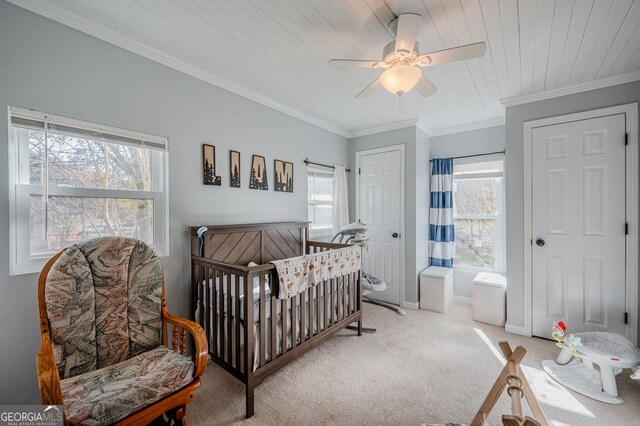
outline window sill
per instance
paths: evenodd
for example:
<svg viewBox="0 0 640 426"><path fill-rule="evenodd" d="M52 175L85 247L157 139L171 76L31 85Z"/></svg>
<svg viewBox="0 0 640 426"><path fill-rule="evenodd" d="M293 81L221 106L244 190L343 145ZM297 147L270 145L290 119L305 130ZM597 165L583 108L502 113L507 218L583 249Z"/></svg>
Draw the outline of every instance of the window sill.
<svg viewBox="0 0 640 426"><path fill-rule="evenodd" d="M455 265L455 263L453 268L455 272L456 271L467 273L492 272L490 273L494 273L503 274L505 273L494 268L485 268L472 266L462 265Z"/></svg>
<svg viewBox="0 0 640 426"><path fill-rule="evenodd" d="M332 229L330 230L326 230L310 231L309 233L309 237L311 240L318 239L328 239L330 240L333 236L333 231Z"/></svg>

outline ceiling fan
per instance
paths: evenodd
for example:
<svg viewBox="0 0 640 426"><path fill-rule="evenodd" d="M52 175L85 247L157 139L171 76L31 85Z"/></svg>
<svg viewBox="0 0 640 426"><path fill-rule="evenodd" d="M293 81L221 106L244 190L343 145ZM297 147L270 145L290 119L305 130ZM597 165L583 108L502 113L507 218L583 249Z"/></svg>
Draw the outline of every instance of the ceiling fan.
<svg viewBox="0 0 640 426"><path fill-rule="evenodd" d="M419 54L419 47L416 41L423 18L417 14L406 13L393 20L389 25L390 30L396 32L396 40L391 42L383 48L383 60L369 60L331 59L328 64L338 67L357 67L386 69L373 83L356 95L356 98L364 98L368 96L381 86L391 93L400 96L413 88L422 96L426 97L435 93L437 89L433 83L423 76L419 67L426 67L479 57L483 56L486 51L486 43L480 42L423 54Z"/></svg>

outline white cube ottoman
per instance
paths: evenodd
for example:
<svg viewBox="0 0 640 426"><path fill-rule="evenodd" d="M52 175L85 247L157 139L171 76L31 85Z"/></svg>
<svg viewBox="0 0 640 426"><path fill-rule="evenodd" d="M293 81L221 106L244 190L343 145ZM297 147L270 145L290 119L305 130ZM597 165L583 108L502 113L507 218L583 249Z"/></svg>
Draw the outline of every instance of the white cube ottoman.
<svg viewBox="0 0 640 426"><path fill-rule="evenodd" d="M472 304L473 312L472 316L473 320L500 326L504 326L506 314L506 278L500 274L487 272L479 272L473 280L473 299Z"/></svg>
<svg viewBox="0 0 640 426"><path fill-rule="evenodd" d="M446 313L453 299L453 270L450 268L432 266L425 269L420 275L420 309L429 310L442 313Z"/></svg>

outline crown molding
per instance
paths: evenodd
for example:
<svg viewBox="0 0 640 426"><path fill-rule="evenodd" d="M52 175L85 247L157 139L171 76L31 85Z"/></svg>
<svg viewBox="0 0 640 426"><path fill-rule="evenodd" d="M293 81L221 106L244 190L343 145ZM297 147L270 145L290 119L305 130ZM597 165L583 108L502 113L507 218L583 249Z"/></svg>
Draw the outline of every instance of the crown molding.
<svg viewBox="0 0 640 426"><path fill-rule="evenodd" d="M617 85L640 80L640 70L628 73L615 75L599 79L581 83L570 86L550 90L521 96L512 97L501 99L500 102L506 107L510 107L539 101L568 95L588 91Z"/></svg>
<svg viewBox="0 0 640 426"><path fill-rule="evenodd" d="M435 137L458 133L500 126L505 126L505 118L497 118L499 119L490 120L482 122L473 123L446 128L433 130L431 137Z"/></svg>
<svg viewBox="0 0 640 426"><path fill-rule="evenodd" d="M47 1L11 0L6 0L10 3L27 10L124 49L216 86L285 114L346 138L352 137L352 133L346 129L308 114L290 106L285 105L217 75L203 70L197 67L119 33L109 28L67 11Z"/></svg>
<svg viewBox="0 0 640 426"><path fill-rule="evenodd" d="M423 119L419 119L417 124L417 128L418 128L428 135L430 138L434 136L434 131L425 123Z"/></svg>
<svg viewBox="0 0 640 426"><path fill-rule="evenodd" d="M411 127L416 127L419 120L416 118L412 119L390 123L380 126L371 127L358 130L351 132L350 138L353 138L370 135L378 133Z"/></svg>

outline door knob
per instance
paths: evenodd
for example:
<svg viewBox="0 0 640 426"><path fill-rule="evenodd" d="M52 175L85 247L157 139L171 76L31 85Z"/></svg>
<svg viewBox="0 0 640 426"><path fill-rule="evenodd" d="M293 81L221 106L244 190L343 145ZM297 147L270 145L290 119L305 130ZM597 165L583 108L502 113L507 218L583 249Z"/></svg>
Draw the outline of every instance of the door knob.
<svg viewBox="0 0 640 426"><path fill-rule="evenodd" d="M536 240L536 244L540 247L543 247L545 245L545 241L543 239L539 238Z"/></svg>
<svg viewBox="0 0 640 426"><path fill-rule="evenodd" d="M393 238L398 238L399 236L400 235L396 232L395 231L392 235Z"/></svg>

